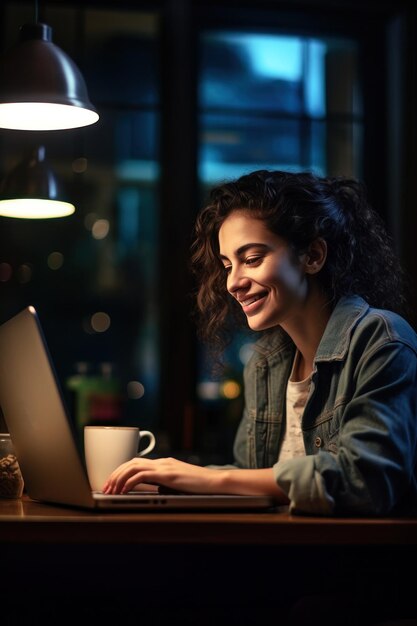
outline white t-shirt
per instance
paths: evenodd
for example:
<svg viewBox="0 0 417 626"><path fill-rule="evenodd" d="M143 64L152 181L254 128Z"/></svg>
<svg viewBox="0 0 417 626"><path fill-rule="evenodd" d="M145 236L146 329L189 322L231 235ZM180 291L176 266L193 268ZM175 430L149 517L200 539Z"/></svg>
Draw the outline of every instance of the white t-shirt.
<svg viewBox="0 0 417 626"><path fill-rule="evenodd" d="M292 381L293 375L299 356L298 350L295 356L291 373L287 384L286 399L286 428L278 460L283 461L293 457L305 455L305 450L301 427L301 422L302 416L309 392L312 374L302 381Z"/></svg>

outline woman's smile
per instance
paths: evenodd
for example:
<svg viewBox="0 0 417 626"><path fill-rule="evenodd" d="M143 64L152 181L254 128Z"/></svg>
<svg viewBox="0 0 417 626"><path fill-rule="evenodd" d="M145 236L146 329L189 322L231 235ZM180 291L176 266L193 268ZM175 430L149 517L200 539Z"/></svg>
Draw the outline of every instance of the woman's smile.
<svg viewBox="0 0 417 626"><path fill-rule="evenodd" d="M256 295L246 295L240 298L238 296L237 299L241 305L244 312L248 315L252 313L257 311L259 307L261 307L264 303L269 292L263 292Z"/></svg>

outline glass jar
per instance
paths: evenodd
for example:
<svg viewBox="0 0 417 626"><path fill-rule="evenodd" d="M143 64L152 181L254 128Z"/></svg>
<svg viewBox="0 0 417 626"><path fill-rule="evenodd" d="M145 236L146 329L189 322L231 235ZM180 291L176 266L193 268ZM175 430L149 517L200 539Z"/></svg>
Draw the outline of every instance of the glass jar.
<svg viewBox="0 0 417 626"><path fill-rule="evenodd" d="M23 492L24 482L16 456L11 438L9 433L0 433L0 498L20 498Z"/></svg>

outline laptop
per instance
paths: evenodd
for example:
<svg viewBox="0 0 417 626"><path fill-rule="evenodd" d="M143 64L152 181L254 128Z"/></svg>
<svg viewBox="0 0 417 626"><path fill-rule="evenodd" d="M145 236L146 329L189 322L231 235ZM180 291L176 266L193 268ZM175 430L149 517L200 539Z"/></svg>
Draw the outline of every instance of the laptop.
<svg viewBox="0 0 417 626"><path fill-rule="evenodd" d="M0 406L13 443L24 480L27 494L30 498L37 501L101 511L128 510L141 511L172 510L265 510L275 506L274 498L267 496L217 495L196 495L179 493L145 492L133 492L123 495L108 495L91 491L84 460L77 444L76 434L41 326L38 314L33 306L29 306L0 326Z"/></svg>

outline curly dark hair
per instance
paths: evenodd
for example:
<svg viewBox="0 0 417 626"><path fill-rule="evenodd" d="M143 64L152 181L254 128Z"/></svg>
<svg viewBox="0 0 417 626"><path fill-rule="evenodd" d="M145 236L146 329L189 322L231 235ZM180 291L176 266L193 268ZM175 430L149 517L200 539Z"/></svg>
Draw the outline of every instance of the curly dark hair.
<svg viewBox="0 0 417 626"><path fill-rule="evenodd" d="M247 210L254 218L262 220L270 231L285 239L296 254L302 254L316 238L321 237L327 242L327 259L318 277L329 299L335 304L342 295L360 295L372 306L392 310L405 316L407 302L404 275L389 235L380 216L368 203L365 186L357 180L341 177L319 177L309 172L293 173L281 171L259 170L211 189L209 203L200 213L196 221L192 247L191 268L199 284L196 297L200 337L215 347L214 352L220 352L230 338L230 332L237 324L246 320L235 300L227 292L224 268L219 256L218 232L226 217L236 210Z"/></svg>

